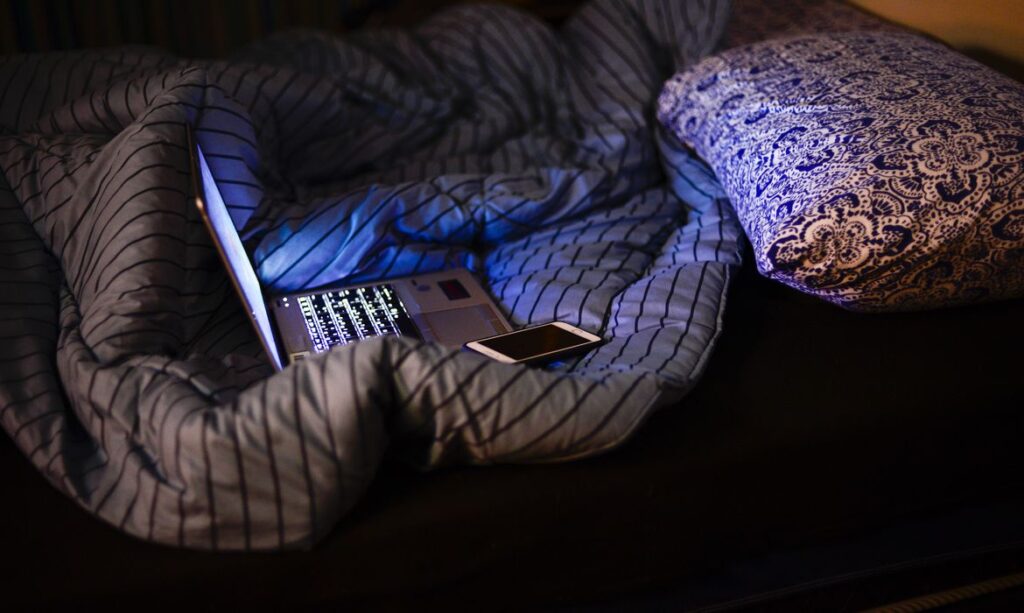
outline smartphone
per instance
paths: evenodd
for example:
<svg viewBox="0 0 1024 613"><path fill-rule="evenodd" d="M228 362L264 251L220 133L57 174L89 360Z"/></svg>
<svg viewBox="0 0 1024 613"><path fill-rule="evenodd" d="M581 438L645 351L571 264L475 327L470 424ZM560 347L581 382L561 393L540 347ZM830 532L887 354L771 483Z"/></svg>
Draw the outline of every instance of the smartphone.
<svg viewBox="0 0 1024 613"><path fill-rule="evenodd" d="M584 353L604 342L602 338L563 322L552 322L465 343L464 348L481 354L501 362L513 364L540 364Z"/></svg>

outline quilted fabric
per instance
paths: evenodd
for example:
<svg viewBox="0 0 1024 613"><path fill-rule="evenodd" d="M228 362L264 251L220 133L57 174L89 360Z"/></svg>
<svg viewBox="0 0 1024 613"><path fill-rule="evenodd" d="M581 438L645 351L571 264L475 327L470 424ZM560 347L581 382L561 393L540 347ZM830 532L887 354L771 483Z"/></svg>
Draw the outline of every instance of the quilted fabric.
<svg viewBox="0 0 1024 613"><path fill-rule="evenodd" d="M144 48L14 57L0 60L0 287L0 425L51 483L99 518L137 537L177 546L216 549L260 549L310 546L359 500L387 451L426 469L446 464L559 461L600 453L624 441L655 409L677 401L698 380L719 331L730 267L739 262L740 228L710 170L674 142L660 141L652 107L665 78L712 50L725 24L728 2L601 1L588 4L558 31L513 9L484 6L445 10L413 30L363 31L342 39L303 32L269 40L222 62L188 61ZM343 346L273 374L195 210L188 168L186 125L192 125L235 222L250 243L263 283L279 290L465 266L473 268L511 320L523 325L560 319L603 334L608 343L559 369L529 369L406 338L386 337Z"/></svg>
<svg viewBox="0 0 1024 613"><path fill-rule="evenodd" d="M786 38L734 49L706 60L669 80L659 101L659 119L712 165L724 186L753 245L761 273L847 308L870 311L919 309L1015 296L1024 293L1024 87L941 45L908 33L850 32Z"/></svg>

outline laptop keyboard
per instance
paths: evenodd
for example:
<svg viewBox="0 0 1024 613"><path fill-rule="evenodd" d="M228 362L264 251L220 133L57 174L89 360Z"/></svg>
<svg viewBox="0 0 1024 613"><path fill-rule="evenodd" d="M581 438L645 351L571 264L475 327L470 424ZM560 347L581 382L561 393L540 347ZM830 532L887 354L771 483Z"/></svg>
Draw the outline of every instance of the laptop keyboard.
<svg viewBox="0 0 1024 613"><path fill-rule="evenodd" d="M390 283L372 286L340 290L301 296L296 301L302 313L315 353L325 352L333 346L346 344L375 336L395 335L419 337L416 327L393 287Z"/></svg>

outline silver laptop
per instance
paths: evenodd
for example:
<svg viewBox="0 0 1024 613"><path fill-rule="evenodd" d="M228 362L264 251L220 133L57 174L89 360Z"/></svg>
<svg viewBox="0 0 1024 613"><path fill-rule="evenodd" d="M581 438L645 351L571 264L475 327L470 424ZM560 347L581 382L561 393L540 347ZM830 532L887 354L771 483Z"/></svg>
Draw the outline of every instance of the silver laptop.
<svg viewBox="0 0 1024 613"><path fill-rule="evenodd" d="M437 342L460 349L465 342L511 331L511 327L487 293L467 269L455 269L365 284L323 288L313 291L266 297L200 148L188 129L191 164L197 206L237 292L275 369L281 370L285 365L332 348L371 337L388 335L409 336Z"/></svg>

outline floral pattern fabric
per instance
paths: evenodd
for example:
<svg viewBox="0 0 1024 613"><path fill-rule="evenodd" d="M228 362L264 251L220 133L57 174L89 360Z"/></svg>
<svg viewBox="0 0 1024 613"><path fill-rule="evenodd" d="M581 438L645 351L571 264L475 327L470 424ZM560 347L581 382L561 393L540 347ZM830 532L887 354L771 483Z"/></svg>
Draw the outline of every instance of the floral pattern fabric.
<svg viewBox="0 0 1024 613"><path fill-rule="evenodd" d="M945 47L912 34L875 31L820 34L778 39L726 51L674 76L663 89L658 108L660 121L711 164L726 189L753 246L757 265L763 274L847 308L866 311L905 310L969 303L1024 294L1024 86Z"/></svg>

